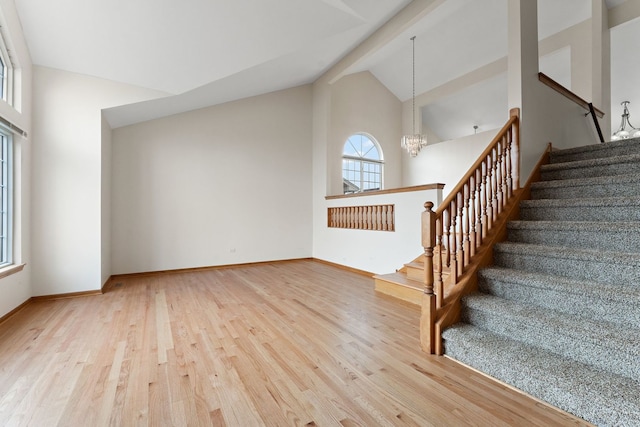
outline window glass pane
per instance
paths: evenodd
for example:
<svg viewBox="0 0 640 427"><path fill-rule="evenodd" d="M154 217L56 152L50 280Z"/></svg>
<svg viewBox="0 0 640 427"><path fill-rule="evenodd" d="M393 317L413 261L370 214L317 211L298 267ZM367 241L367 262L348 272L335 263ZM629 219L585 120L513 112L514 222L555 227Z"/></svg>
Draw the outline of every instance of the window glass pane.
<svg viewBox="0 0 640 427"><path fill-rule="evenodd" d="M382 165L382 154L376 141L364 134L354 134L349 137L345 143L343 149L342 175L343 179L343 189L345 193L349 193L370 190L381 189ZM363 160L357 160L352 158L359 158Z"/></svg>
<svg viewBox="0 0 640 427"><path fill-rule="evenodd" d="M10 213L11 204L9 198L10 193L8 188L11 184L10 179L10 163L11 161L9 148L10 140L8 136L4 134L0 134L0 213L0 265L11 263L10 254L10 219L11 211Z"/></svg>
<svg viewBox="0 0 640 427"><path fill-rule="evenodd" d="M0 98L5 99L5 95L6 79L7 76L5 63L4 59L0 53Z"/></svg>

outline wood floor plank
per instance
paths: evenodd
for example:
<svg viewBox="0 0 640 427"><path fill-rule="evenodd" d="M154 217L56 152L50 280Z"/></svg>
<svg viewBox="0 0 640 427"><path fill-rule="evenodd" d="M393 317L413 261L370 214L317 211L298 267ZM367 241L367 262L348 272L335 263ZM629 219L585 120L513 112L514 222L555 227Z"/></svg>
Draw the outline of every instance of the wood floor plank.
<svg viewBox="0 0 640 427"><path fill-rule="evenodd" d="M447 358L423 354L419 342L419 308L376 293L370 278L310 260L302 260L180 273L122 278L103 295L30 303L0 326L0 425L33 426L327 426L520 426L589 425L581 420L535 400Z"/></svg>

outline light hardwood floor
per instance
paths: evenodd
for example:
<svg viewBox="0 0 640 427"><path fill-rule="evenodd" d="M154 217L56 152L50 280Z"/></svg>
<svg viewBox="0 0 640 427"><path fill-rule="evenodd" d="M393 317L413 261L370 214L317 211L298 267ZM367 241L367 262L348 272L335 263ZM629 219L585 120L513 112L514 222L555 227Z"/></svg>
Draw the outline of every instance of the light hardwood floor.
<svg viewBox="0 0 640 427"><path fill-rule="evenodd" d="M577 419L516 392L446 358L421 353L418 338L419 309L374 293L371 278L309 260L304 260L197 272L126 278L103 295L34 302L0 325L0 425L56 426L205 425L225 426L294 425L323 426L445 426L449 425L514 426L587 425Z"/></svg>

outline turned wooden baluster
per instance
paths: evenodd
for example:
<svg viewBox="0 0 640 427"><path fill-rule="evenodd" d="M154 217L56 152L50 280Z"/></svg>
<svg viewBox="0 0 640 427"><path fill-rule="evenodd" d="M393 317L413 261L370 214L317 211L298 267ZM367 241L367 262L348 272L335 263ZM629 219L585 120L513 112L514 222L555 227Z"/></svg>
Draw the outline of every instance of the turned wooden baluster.
<svg viewBox="0 0 640 427"><path fill-rule="evenodd" d="M430 354L435 353L435 330L436 308L436 299L433 286L434 282L433 271L433 249L435 245L435 226L436 216L432 209L434 204L431 202L425 202L425 211L422 216L422 244L424 248L424 291L422 303L420 326L420 331L421 345L424 351Z"/></svg>
<svg viewBox="0 0 640 427"><path fill-rule="evenodd" d="M505 149L505 163L507 178L506 177L507 186L508 198L511 198L513 194L512 168L511 159L511 148L512 144L511 135L511 131L509 131L507 135L507 141Z"/></svg>
<svg viewBox="0 0 640 427"><path fill-rule="evenodd" d="M470 177L469 182L469 214L468 212L470 231L469 236L470 242L469 253L471 258L475 255L477 246L476 237L476 183L475 174Z"/></svg>
<svg viewBox="0 0 640 427"><path fill-rule="evenodd" d="M503 194L503 186L502 163L501 142L496 147L496 194L497 212L498 214L502 212L502 208L505 201Z"/></svg>
<svg viewBox="0 0 640 427"><path fill-rule="evenodd" d="M450 274L454 283L457 283L458 261L456 254L457 250L456 246L457 242L456 233L456 202L454 198L450 204L449 208L448 208L450 220L449 247L449 262Z"/></svg>
<svg viewBox="0 0 640 427"><path fill-rule="evenodd" d="M461 276L465 265L464 238L464 218L463 214L464 210L463 193L458 191L456 199L457 205L457 214L456 212L458 226L457 235L457 244L456 242L457 249L456 253L457 265L458 276Z"/></svg>
<svg viewBox="0 0 640 427"><path fill-rule="evenodd" d="M365 208L364 206L364 229L369 230L371 229L371 208L370 206L366 206Z"/></svg>
<svg viewBox="0 0 640 427"><path fill-rule="evenodd" d="M442 241L442 249L444 266L450 268L451 264L450 253L450 219L451 217L448 209L444 209L442 213L443 222L442 227L443 234Z"/></svg>
<svg viewBox="0 0 640 427"><path fill-rule="evenodd" d="M443 247L443 224L442 217L436 219L435 232L436 237L434 255L434 276L436 300L436 305L438 308L442 307L443 297L443 281L442 277L443 265L443 252L447 250L447 249Z"/></svg>
<svg viewBox="0 0 640 427"><path fill-rule="evenodd" d="M501 145L501 160L500 164L501 168L501 190L502 204L505 208L510 195L509 194L507 178L507 169L506 165L508 162L508 158L506 154L507 139L506 136L502 138Z"/></svg>
<svg viewBox="0 0 640 427"><path fill-rule="evenodd" d="M498 202L498 167L496 163L496 150L492 149L490 154L491 158L491 193L492 197L491 206L493 209L493 216L491 219L491 227L498 217L499 208L500 206Z"/></svg>
<svg viewBox="0 0 640 427"><path fill-rule="evenodd" d="M470 207L470 195L471 177L464 186L463 189L463 201L464 199L463 208L461 211L464 219L463 223L464 225L463 229L464 237L463 247L464 257L464 266L468 265L470 258L472 254L471 249L471 240L470 236L471 232Z"/></svg>
<svg viewBox="0 0 640 427"><path fill-rule="evenodd" d="M377 226L378 222L377 221L376 214L377 206L370 206L369 209L369 216L370 220L369 229L372 230L378 230Z"/></svg>
<svg viewBox="0 0 640 427"><path fill-rule="evenodd" d="M482 217L483 213L482 177L481 168L477 168L475 172L476 190L476 201L477 205L476 212L476 248L480 247L483 241L484 236L483 233L483 224Z"/></svg>
<svg viewBox="0 0 640 427"><path fill-rule="evenodd" d="M490 185L490 163L489 156L482 165L483 196L483 209L482 226L483 224L482 234L485 238L488 232L491 227L491 220L492 210L491 206Z"/></svg>

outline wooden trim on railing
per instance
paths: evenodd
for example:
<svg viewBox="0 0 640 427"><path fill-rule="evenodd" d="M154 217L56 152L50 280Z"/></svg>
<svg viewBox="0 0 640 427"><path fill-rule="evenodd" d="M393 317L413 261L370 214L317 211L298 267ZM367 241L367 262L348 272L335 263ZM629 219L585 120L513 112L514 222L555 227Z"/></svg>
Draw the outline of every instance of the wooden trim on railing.
<svg viewBox="0 0 640 427"><path fill-rule="evenodd" d="M325 196L325 200L329 200L347 198L370 196L379 195L399 193L420 191L438 189L443 189L446 184L439 183L429 184L422 185L381 190L369 191L357 193L328 196Z"/></svg>
<svg viewBox="0 0 640 427"><path fill-rule="evenodd" d="M506 132L518 121L519 115L519 109L512 109L512 113L511 117L490 143L477 160L459 182L454 189L450 191L446 199L441 203L436 211L436 215L441 215L444 210L448 207L453 200L457 198L457 194L462 191L465 185L472 176L475 175L475 171L481 166L489 154L495 149L495 145L501 140Z"/></svg>
<svg viewBox="0 0 640 427"><path fill-rule="evenodd" d="M541 72L538 72L539 81L540 81L572 101L583 108L587 111L589 111L589 103L579 96L570 90ZM602 118L605 115L602 111L595 107L594 108L595 112L598 117Z"/></svg>

